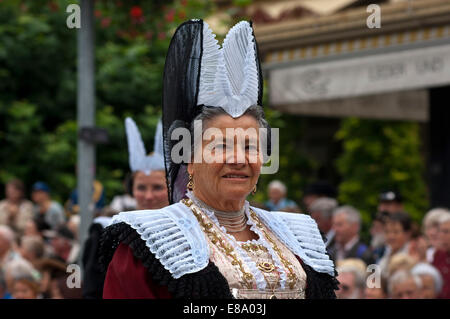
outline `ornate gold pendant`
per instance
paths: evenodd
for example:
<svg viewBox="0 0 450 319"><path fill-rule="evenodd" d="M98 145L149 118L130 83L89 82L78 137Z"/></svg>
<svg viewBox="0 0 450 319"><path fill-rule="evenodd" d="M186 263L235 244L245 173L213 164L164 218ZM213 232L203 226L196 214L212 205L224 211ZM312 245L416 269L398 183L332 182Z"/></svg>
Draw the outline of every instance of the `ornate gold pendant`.
<svg viewBox="0 0 450 319"><path fill-rule="evenodd" d="M269 273L275 270L275 266L272 263L268 262L261 262L257 265L260 270L266 273Z"/></svg>

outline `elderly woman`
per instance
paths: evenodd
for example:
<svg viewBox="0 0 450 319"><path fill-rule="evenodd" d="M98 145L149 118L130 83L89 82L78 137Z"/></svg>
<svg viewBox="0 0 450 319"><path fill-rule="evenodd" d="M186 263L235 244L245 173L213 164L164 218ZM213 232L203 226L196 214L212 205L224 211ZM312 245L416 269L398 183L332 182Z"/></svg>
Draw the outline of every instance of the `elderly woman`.
<svg viewBox="0 0 450 319"><path fill-rule="evenodd" d="M428 247L426 254L427 261L430 263L433 261L434 252L439 248L438 229L439 231L439 219L444 215L448 214L449 210L442 208L434 208L427 212L423 219L422 223L423 227L423 232L427 241Z"/></svg>
<svg viewBox="0 0 450 319"><path fill-rule="evenodd" d="M167 55L164 78L163 115L166 169L171 205L162 209L120 213L113 218L113 224L104 232L101 261L107 268L103 298L334 298L337 287L333 262L329 258L316 223L307 215L265 211L249 205L245 198L256 188L262 165L259 137L259 128L268 128L261 105L262 85L257 49L251 25L247 22L239 23L229 31L221 50L208 25L201 20L192 20L183 24L176 30ZM178 143L173 143L173 136L184 132L190 128L194 143L191 148L183 150L183 163L176 159ZM245 130L257 133L246 137Z"/></svg>
<svg viewBox="0 0 450 319"><path fill-rule="evenodd" d="M437 269L431 265L427 263L418 263L412 268L411 273L414 275L418 276L421 280L422 285L421 290L421 299L436 299L439 295L441 293L443 284L443 280L441 275Z"/></svg>
<svg viewBox="0 0 450 319"><path fill-rule="evenodd" d="M273 180L275 181L270 182L268 186L268 194L269 200L265 202L265 205L268 210L287 211L298 211L298 205L292 200L286 198L287 192L287 188L284 183L278 180Z"/></svg>
<svg viewBox="0 0 450 319"><path fill-rule="evenodd" d="M418 299L421 297L421 293L422 283L419 276L413 274L407 270L403 269L394 273L388 280L388 290L390 299Z"/></svg>
<svg viewBox="0 0 450 319"><path fill-rule="evenodd" d="M25 230L27 222L33 219L33 204L29 200L25 199L25 187L22 181L18 179L13 179L7 182L5 190L6 199L0 201L0 224L8 225L15 231L23 232Z"/></svg>

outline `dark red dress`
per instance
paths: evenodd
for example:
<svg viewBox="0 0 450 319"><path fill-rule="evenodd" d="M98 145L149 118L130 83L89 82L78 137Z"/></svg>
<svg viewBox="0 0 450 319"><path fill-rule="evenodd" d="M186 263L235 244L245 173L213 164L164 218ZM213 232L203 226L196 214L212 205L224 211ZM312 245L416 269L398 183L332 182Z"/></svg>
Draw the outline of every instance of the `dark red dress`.
<svg viewBox="0 0 450 319"><path fill-rule="evenodd" d="M443 278L444 283L443 286L441 294L440 293L439 298L446 299L450 299L450 252L440 251L439 250L435 252L433 259L433 264L440 272Z"/></svg>

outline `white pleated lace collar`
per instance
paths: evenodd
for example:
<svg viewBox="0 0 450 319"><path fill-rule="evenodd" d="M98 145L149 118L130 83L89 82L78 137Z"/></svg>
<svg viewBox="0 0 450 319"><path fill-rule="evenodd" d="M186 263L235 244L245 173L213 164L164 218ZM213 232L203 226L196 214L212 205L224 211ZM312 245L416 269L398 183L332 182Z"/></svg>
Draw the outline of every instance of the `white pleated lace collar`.
<svg viewBox="0 0 450 319"><path fill-rule="evenodd" d="M157 210L147 210L123 212L113 217L112 224L124 222L136 230L151 252L172 275L176 279L186 274L197 272L205 268L209 262L210 250L204 234L197 220L189 207L180 202ZM334 265L326 253L326 248L315 221L309 215L280 212L270 212L252 207L252 209L263 223L285 245L307 265L311 267L316 271L334 276ZM260 275L255 263L248 258L246 253L235 240L230 240L254 274L257 281L258 289L264 289L266 283ZM260 236L258 243L264 245L273 257L276 268L281 267L280 261L270 246L264 243L264 238L250 217L248 222L254 232ZM218 224L213 212L203 212L213 221ZM245 207L248 218L250 205L246 202ZM287 280L281 271L283 286ZM226 229L221 228L226 235Z"/></svg>

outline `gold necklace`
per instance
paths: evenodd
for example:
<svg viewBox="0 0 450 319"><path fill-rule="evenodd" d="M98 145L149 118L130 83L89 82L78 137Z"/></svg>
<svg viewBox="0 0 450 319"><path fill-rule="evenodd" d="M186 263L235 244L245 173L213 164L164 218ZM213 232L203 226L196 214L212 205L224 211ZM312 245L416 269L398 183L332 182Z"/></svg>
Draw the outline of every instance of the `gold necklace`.
<svg viewBox="0 0 450 319"><path fill-rule="evenodd" d="M242 278L244 283L248 289L253 289L253 274L246 272L243 266L243 262L237 257L232 246L228 245L222 237L217 234L214 223L208 222L204 220L205 216L199 212L195 208L191 199L183 199L182 201L185 205L191 209L204 231L207 235L211 242L224 252L227 256L231 258L232 260L231 264L234 266L238 266L242 274Z"/></svg>
<svg viewBox="0 0 450 319"><path fill-rule="evenodd" d="M261 230L265 237L270 243L272 245L272 249L276 252L281 261L285 267L289 272L287 275L289 281L289 285L290 289L294 289L294 287L297 281L298 280L292 267L292 263L284 257L281 251L276 244L276 243L265 230L260 220L256 214L251 208L250 211L250 215L254 220L257 227Z"/></svg>

